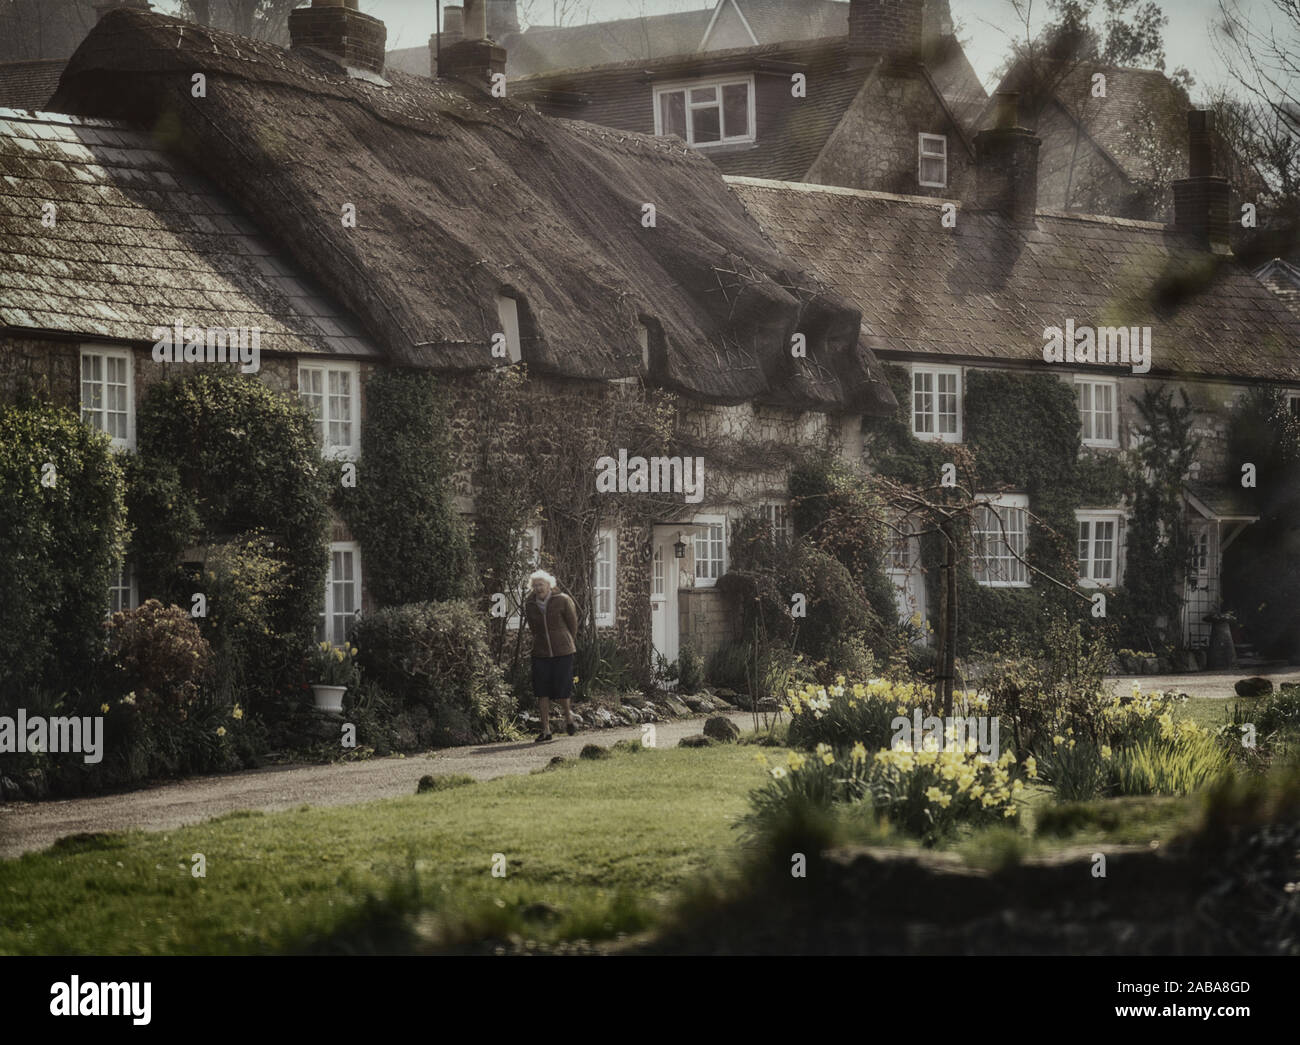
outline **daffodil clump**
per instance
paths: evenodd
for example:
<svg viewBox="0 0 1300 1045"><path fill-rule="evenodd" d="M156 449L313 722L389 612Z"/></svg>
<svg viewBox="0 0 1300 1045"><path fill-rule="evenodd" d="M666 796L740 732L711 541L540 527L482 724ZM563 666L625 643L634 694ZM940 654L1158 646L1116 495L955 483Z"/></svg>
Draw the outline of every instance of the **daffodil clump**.
<svg viewBox="0 0 1300 1045"><path fill-rule="evenodd" d="M873 753L861 740L838 752L828 742L820 742L811 753L790 752L782 763L770 764L765 756L757 756L771 779L750 797L754 810L744 821L752 835L762 835L763 826L786 825L809 809L828 811L837 806L862 811L932 845L962 824L979 825L1017 821L1024 778L1035 779L1038 768L1032 756L1019 766L1009 750L995 762L980 754L973 738L964 745L952 742L943 751L932 737L917 751L905 743Z"/></svg>
<svg viewBox="0 0 1300 1045"><path fill-rule="evenodd" d="M1106 794L1185 794L1219 777L1228 767L1227 755L1213 736L1194 722L1174 720L1173 711L1180 698L1160 693L1143 695L1136 681L1127 699L1117 696L1102 708L1099 740L1078 734L1072 725L1062 725L1042 752L1044 780L1052 786L1059 800L1084 800Z"/></svg>
<svg viewBox="0 0 1300 1045"><path fill-rule="evenodd" d="M315 684L350 687L356 685L360 679L360 670L354 661L359 650L348 642L336 647L324 640L311 650L308 660L308 669L309 677Z"/></svg>
<svg viewBox="0 0 1300 1045"><path fill-rule="evenodd" d="M806 685L801 689L788 689L783 710L791 716L788 739L792 746L810 750L823 743L838 751L846 750L859 741L872 751L888 747L893 733L891 724L897 716L910 716L915 707L927 708L933 699L933 690L913 683L878 679L850 684L844 676L838 676L832 686Z"/></svg>
<svg viewBox="0 0 1300 1045"><path fill-rule="evenodd" d="M932 736L917 751L904 742L873 755L870 777L870 797L875 817L931 844L950 834L960 823L975 826L1018 821L1018 800L1025 787L1024 778L1035 779L1038 768L1032 756L1019 766L1013 752L1007 750L995 762L980 754L972 737L963 745L948 742L942 750Z"/></svg>

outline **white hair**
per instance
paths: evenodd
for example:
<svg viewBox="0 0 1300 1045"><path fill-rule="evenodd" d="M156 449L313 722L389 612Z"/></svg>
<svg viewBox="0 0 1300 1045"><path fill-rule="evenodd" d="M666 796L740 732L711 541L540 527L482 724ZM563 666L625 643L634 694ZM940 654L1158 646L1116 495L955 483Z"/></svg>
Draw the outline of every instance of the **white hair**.
<svg viewBox="0 0 1300 1045"><path fill-rule="evenodd" d="M556 578L548 572L539 569L531 574L528 581L530 588L534 581L539 579L545 580L552 589L559 587Z"/></svg>

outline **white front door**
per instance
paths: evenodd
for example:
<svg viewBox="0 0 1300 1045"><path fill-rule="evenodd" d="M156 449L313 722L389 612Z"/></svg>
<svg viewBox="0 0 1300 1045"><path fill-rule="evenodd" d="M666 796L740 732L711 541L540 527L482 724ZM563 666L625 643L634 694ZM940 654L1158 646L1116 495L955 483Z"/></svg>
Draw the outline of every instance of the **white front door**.
<svg viewBox="0 0 1300 1045"><path fill-rule="evenodd" d="M666 533L656 533L653 546L651 597L652 613L652 660L655 665L661 655L669 664L677 660L679 649L679 644L677 563L673 548L677 530Z"/></svg>
<svg viewBox="0 0 1300 1045"><path fill-rule="evenodd" d="M920 560L920 538L913 535L917 527L912 520L896 520L895 525L904 532L895 536L890 549L886 572L894 586L896 607L899 621L905 623L917 616L923 625L928 617L925 577Z"/></svg>

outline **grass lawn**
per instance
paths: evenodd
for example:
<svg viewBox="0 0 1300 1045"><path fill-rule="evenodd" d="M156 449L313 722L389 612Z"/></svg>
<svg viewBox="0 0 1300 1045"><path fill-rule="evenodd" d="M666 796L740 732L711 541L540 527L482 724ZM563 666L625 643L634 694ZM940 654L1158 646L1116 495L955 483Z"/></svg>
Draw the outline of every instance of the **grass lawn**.
<svg viewBox="0 0 1300 1045"><path fill-rule="evenodd" d="M404 936L401 915L422 912L418 924L424 945L450 945L513 933L544 942L607 937L646 928L656 920L674 890L727 866L737 848L731 820L746 809L746 794L764 778L751 747L622 751L605 760L572 762L551 770L363 805L273 813L233 813L186 829L66 839L51 849L0 863L0 953L207 954L421 946ZM191 877L191 857L200 852L206 860L206 878ZM491 876L496 853L505 855L506 878ZM375 925L393 930L385 940L374 940ZM362 919L372 936L358 938Z"/></svg>

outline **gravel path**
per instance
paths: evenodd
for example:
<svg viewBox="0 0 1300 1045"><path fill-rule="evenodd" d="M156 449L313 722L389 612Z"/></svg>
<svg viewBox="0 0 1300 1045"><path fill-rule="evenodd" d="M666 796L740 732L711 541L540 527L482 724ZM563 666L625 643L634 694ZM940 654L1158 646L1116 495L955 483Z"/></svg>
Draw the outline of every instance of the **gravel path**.
<svg viewBox="0 0 1300 1045"><path fill-rule="evenodd" d="M1106 679L1116 685L1116 693L1127 694L1134 679L1140 682L1144 693L1173 689L1191 697L1236 698L1234 686L1237 681L1249 677L1260 677L1270 679L1276 690L1282 683L1300 683L1300 667L1278 666L1254 668L1239 668L1226 671L1201 672L1192 674L1120 676Z"/></svg>
<svg viewBox="0 0 1300 1045"><path fill-rule="evenodd" d="M47 847L62 837L76 833L118 831L130 829L165 830L199 822L236 810L278 811L303 805L336 806L414 794L419 779L426 774L465 774L481 781L504 775L525 774L548 763L555 756L576 757L587 743L608 747L620 739L640 739L641 726L579 732L575 737L560 734L550 743L517 742L441 749L431 756L412 755L329 765L278 766L223 775L201 776L136 791L94 797L0 804L0 859ZM656 723L656 747L674 747L682 737L700 733L705 716ZM752 716L745 712L731 712L726 714L744 730L751 728Z"/></svg>

